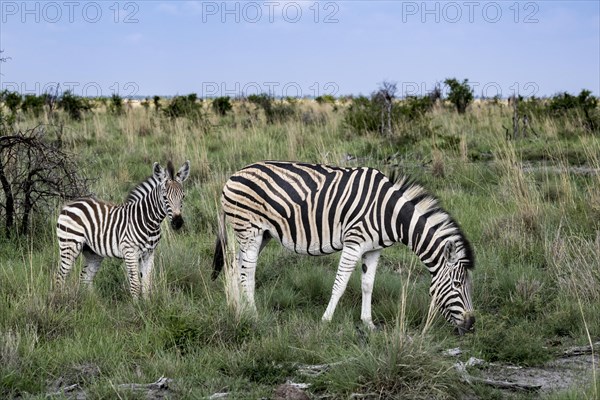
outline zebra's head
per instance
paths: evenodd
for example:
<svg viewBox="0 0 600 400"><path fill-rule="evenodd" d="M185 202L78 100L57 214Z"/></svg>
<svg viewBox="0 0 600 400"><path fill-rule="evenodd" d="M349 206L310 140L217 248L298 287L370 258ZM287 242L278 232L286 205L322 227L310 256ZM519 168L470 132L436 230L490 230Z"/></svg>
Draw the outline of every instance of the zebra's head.
<svg viewBox="0 0 600 400"><path fill-rule="evenodd" d="M175 175L173 163L170 160L165 171L156 161L153 167L154 176L161 182L163 204L168 217L171 223L172 228L176 230L180 229L183 225L184 221L182 215L183 200L185 196L182 183L188 178L189 174L189 159L181 167Z"/></svg>
<svg viewBox="0 0 600 400"><path fill-rule="evenodd" d="M471 270L473 267L473 255L469 244L465 241L457 244L454 240L450 239L445 243L440 267L433 276L429 294L433 297L435 304L447 320L456 326L456 330L459 335L469 332L474 332L475 318L472 305L471 296Z"/></svg>

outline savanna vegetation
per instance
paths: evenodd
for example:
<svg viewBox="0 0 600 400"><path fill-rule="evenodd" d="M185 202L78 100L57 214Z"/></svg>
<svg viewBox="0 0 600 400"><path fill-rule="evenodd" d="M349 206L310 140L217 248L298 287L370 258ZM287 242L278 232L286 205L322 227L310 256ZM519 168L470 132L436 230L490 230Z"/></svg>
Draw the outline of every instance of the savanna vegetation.
<svg viewBox="0 0 600 400"><path fill-rule="evenodd" d="M242 99L198 99L194 94L170 99L150 98L137 105L116 96L106 100L82 99L70 93L41 100L2 93L2 137L30 134L32 128L43 129L43 138L73 162L84 191L111 202L122 202L133 187L150 175L153 161L191 162L191 176L185 183L184 229L175 234L166 223L156 256L152 298L134 303L129 296L123 262L105 259L91 292L79 287L77 270L70 276L67 291L56 292L51 281L59 262L55 223L63 197L48 197L29 219L26 228L5 229L6 195L0 192L0 398L71 398L84 393L89 398L145 399L148 393L123 384L153 382L162 376L172 379L166 396L173 398L207 398L216 393L228 393L230 398L273 398L276 386L289 381L311 384L304 392L311 398L503 398L506 393L479 383L465 383L445 349L461 347L461 362L471 357L519 366L541 366L567 347L600 341L600 127L597 99L585 91L578 95L562 94L549 99L519 99L516 108L501 99L473 100L466 81L453 80L456 98L443 100L440 95L397 99L394 86L385 86L371 96L308 99L276 99L264 94ZM461 225L475 249L474 302L477 315L476 334L458 337L438 313L429 312L429 273L408 250L398 245L384 251L373 290L373 315L381 329L372 333L360 326L360 275L355 273L329 325L319 321L329 298L339 255L312 258L293 255L271 242L261 257L257 271L257 319L228 309L224 280L210 281L220 190L229 175L245 165L261 159L298 160L348 166L367 166L408 174L428 188ZM594 368L595 378L564 392L543 395L554 399L599 398L600 376ZM7 178L21 159L2 160L2 171ZM540 393L512 393L514 398L538 398ZM23 203L16 197L13 203L17 216ZM520 125L519 136L507 134Z"/></svg>

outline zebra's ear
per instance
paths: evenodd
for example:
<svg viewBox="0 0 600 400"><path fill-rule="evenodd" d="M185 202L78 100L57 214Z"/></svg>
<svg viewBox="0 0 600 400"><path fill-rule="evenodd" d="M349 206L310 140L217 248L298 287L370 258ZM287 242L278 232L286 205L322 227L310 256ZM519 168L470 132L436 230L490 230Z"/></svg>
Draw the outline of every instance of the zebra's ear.
<svg viewBox="0 0 600 400"><path fill-rule="evenodd" d="M448 240L445 245L444 248L444 257L447 263L454 264L457 260L458 256L457 255L457 251L455 242L452 240Z"/></svg>
<svg viewBox="0 0 600 400"><path fill-rule="evenodd" d="M166 176L165 170L162 168L158 162L155 162L153 165L153 175L157 180L161 181L161 182L165 180Z"/></svg>
<svg viewBox="0 0 600 400"><path fill-rule="evenodd" d="M175 177L175 181L181 182L185 181L188 177L189 176L190 164L189 160L187 160L181 167L177 173Z"/></svg>

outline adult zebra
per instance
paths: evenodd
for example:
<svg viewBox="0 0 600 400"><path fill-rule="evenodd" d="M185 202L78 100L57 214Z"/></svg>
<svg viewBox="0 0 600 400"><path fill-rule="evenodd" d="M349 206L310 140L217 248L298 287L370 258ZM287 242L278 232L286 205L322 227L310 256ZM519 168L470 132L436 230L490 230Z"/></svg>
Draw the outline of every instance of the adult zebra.
<svg viewBox="0 0 600 400"><path fill-rule="evenodd" d="M275 238L286 248L301 254L322 255L342 251L330 301L322 319L329 322L358 261L362 258L362 321L372 329L371 299L376 269L381 250L397 242L402 242L410 248L428 268L432 277L430 292L437 306L446 319L455 325L460 334L473 330L475 320L471 300L471 283L470 272L474 267L472 248L457 224L422 187L404 178L395 183L375 168L345 168L293 162L267 161L250 165L232 175L224 186L221 199L222 207L222 224L231 223L239 248L237 258L241 284L251 307L255 311L254 292L255 270L259 253L270 238ZM222 232L217 239L213 264L213 280L217 277L224 264L223 246L227 239Z"/></svg>
<svg viewBox="0 0 600 400"><path fill-rule="evenodd" d="M93 198L84 198L73 201L63 207L58 218L57 231L60 253L60 266L56 275L56 283L61 286L79 254L83 252L84 258L84 266L81 273L81 281L89 286L105 257L123 258L126 264L131 295L136 299L140 293L140 274L141 276L141 291L144 296L148 295L150 289L154 254L155 249L161 237L161 223L167 215L173 229L178 230L184 223L181 213L184 194L182 183L189 177L189 161L186 161L176 174L170 160L165 171L156 161L153 166L153 175L133 189L124 204L116 205Z"/></svg>

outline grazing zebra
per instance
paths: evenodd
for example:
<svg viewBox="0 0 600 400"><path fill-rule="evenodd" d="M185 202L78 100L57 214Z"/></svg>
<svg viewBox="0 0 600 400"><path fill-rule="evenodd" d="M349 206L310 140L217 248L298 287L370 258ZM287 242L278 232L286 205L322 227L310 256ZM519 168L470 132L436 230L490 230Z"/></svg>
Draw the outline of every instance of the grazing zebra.
<svg viewBox="0 0 600 400"><path fill-rule="evenodd" d="M475 321L471 300L471 283L470 272L474 267L472 248L457 224L422 187L404 178L395 182L374 168L344 168L293 162L267 161L249 165L231 176L224 186L221 199L222 207L222 224L230 223L239 246L237 257L240 282L252 309L256 311L254 299L255 268L259 254L269 239L275 238L286 248L300 254L321 255L342 251L331 297L322 320L329 321L358 261L362 259L362 321L373 330L371 299L377 265L381 250L397 242L406 244L427 267L432 277L430 292L436 305L446 319L455 325L459 334L474 330ZM223 246L226 242L226 230L222 229L217 239L213 264L213 280L217 277L224 264Z"/></svg>
<svg viewBox="0 0 600 400"><path fill-rule="evenodd" d="M60 267L56 275L57 284L62 285L74 262L82 251L84 256L84 266L81 273L81 281L89 287L105 256L125 259L131 295L136 299L140 293L140 274L141 276L141 291L144 296L148 295L150 289L154 254L155 249L161 237L161 223L167 215L173 229L178 230L184 223L181 213L184 194L182 183L189 177L189 160L184 164L175 175L173 164L169 161L165 171L157 162L153 166L153 175L133 189L123 204L115 205L93 198L84 198L73 201L63 207L58 218L57 231L60 253Z"/></svg>

